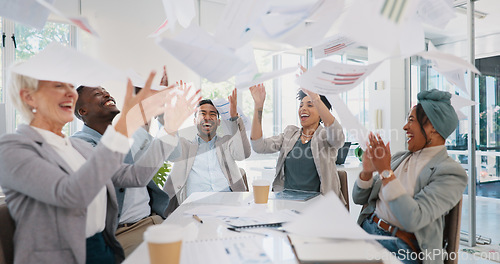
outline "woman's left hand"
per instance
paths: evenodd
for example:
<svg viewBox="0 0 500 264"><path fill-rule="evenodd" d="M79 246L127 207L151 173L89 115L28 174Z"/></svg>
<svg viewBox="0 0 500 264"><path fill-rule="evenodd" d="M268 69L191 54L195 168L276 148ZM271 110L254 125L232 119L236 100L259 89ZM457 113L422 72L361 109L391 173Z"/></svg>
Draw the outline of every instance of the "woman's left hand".
<svg viewBox="0 0 500 264"><path fill-rule="evenodd" d="M391 168L390 164L391 160L391 155L390 150L389 143L385 144L378 133L376 136L372 133L370 133L369 138L369 145L367 148L368 155L375 169L380 173L385 170L390 170Z"/></svg>

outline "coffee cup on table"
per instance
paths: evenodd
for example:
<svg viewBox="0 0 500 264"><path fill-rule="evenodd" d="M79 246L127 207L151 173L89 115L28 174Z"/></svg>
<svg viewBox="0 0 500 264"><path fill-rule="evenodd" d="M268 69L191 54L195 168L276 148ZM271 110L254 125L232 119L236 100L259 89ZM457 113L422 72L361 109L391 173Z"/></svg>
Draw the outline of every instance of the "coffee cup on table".
<svg viewBox="0 0 500 264"><path fill-rule="evenodd" d="M253 186L254 202L257 204L267 204L268 200L269 193L270 183L268 180L262 179L256 179L258 180L254 180L252 184Z"/></svg>
<svg viewBox="0 0 500 264"><path fill-rule="evenodd" d="M152 264L179 264L180 262L181 251L182 245L183 229L181 226L166 224L160 225L154 225L149 227L144 234L144 241L147 243L148 247L150 262Z"/></svg>

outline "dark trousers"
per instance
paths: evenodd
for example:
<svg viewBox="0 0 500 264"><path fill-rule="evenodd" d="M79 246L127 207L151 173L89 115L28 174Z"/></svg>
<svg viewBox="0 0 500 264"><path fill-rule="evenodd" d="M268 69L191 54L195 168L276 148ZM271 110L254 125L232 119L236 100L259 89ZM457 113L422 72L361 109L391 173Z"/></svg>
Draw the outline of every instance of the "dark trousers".
<svg viewBox="0 0 500 264"><path fill-rule="evenodd" d="M114 254L109 246L105 243L102 231L91 237L86 239L86 264L115 264L115 258Z"/></svg>

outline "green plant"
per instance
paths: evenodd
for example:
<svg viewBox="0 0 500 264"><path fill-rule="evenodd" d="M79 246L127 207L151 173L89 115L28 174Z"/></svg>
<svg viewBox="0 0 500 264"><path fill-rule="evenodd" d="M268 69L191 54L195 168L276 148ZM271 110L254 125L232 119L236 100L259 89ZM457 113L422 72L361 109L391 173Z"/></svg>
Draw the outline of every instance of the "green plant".
<svg viewBox="0 0 500 264"><path fill-rule="evenodd" d="M172 165L169 162L165 161L163 165L154 176L153 179L154 182L162 189L165 184L166 180L171 170Z"/></svg>
<svg viewBox="0 0 500 264"><path fill-rule="evenodd" d="M359 160L360 161L362 162L363 148L362 150L361 146L359 146L355 149L354 153L355 155Z"/></svg>

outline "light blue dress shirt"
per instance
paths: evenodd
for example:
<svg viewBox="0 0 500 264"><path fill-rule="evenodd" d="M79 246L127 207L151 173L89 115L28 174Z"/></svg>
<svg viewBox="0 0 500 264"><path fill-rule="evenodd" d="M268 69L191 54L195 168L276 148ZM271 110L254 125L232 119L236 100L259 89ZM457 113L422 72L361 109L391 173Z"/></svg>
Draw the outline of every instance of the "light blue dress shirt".
<svg viewBox="0 0 500 264"><path fill-rule="evenodd" d="M231 191L229 185L220 165L218 160L215 146L216 136L208 142L206 142L197 135L196 139L198 143L198 150L191 170L187 179L186 191L188 196L194 192L210 192Z"/></svg>

